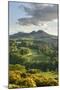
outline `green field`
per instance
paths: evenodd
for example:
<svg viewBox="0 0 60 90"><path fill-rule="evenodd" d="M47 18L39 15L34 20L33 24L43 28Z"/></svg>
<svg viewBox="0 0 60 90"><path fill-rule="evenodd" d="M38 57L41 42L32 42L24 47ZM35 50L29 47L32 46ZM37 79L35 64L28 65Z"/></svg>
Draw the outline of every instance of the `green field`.
<svg viewBox="0 0 60 90"><path fill-rule="evenodd" d="M49 86L57 86L58 84L58 54L57 45L56 47L51 44L50 46L48 43L46 43L41 41L37 42L36 40L32 40L28 39L29 40L19 40L19 42L16 40L10 40L9 43L9 88L21 88L34 87Z"/></svg>

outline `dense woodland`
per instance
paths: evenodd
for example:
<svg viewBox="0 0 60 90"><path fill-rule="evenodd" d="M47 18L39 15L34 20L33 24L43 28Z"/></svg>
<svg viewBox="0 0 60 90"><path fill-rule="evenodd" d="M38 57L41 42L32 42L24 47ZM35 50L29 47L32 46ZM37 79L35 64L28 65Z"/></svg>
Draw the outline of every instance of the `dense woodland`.
<svg viewBox="0 0 60 90"><path fill-rule="evenodd" d="M58 84L58 45L52 44L54 43L50 44L47 42L41 40L30 38L26 39L28 38L21 38L19 39L10 39L9 42L9 88L23 88L34 87L49 86L57 86Z"/></svg>

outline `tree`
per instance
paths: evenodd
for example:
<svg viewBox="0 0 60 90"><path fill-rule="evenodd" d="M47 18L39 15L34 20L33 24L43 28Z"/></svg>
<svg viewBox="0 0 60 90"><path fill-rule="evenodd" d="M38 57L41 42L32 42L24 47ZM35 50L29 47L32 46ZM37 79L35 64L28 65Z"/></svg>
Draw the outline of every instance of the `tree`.
<svg viewBox="0 0 60 90"><path fill-rule="evenodd" d="M20 53L21 55L25 55L29 53L30 53L30 49L28 48L21 47L20 49Z"/></svg>

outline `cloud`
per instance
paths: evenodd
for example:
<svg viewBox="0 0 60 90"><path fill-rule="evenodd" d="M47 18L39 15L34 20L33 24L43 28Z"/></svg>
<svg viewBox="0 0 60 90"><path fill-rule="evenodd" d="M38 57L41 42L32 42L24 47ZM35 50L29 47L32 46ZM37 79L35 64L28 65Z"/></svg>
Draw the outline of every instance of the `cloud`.
<svg viewBox="0 0 60 90"><path fill-rule="evenodd" d="M46 4L32 3L24 3L26 4L21 4L21 6L20 7L24 9L24 13L25 12L27 17L19 18L18 17L17 23L20 25L29 25L31 24L36 25L40 25L38 24L42 21L50 21L54 19L57 19L58 17L57 13L58 15L58 5L56 4Z"/></svg>

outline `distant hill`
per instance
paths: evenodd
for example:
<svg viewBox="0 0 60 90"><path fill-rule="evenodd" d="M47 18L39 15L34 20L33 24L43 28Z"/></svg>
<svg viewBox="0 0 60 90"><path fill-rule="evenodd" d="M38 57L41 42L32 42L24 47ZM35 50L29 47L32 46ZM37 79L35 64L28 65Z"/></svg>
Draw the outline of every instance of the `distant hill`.
<svg viewBox="0 0 60 90"><path fill-rule="evenodd" d="M49 37L56 39L57 39L57 36L51 35L41 30L37 31L38 32L34 31L33 31L30 33L19 32L9 36L11 37L9 38L13 38L11 39L15 38L16 40L16 38L27 37L27 38L32 36L34 39L47 38L47 37L51 38Z"/></svg>
<svg viewBox="0 0 60 90"><path fill-rule="evenodd" d="M36 31L38 32L34 31L33 31L29 33L19 32L15 34L11 35L10 34L10 39L18 39L27 38L31 38L35 40L38 40L46 42L50 44L54 44L57 45L58 41L58 36L51 35L41 30Z"/></svg>

